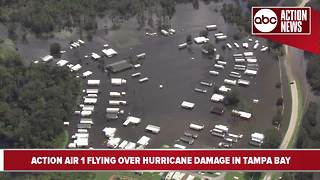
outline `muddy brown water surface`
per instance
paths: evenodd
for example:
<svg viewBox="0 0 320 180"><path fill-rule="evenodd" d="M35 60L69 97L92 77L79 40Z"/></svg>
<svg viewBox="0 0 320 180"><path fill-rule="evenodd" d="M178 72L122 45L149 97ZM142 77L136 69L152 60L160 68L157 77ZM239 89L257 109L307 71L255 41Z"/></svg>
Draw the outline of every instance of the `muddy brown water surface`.
<svg viewBox="0 0 320 180"><path fill-rule="evenodd" d="M223 85L223 81L228 75L233 69L234 62L232 54L252 51L253 42L248 50L235 48L222 50L221 46L228 42L233 43L232 34L237 33L237 28L224 22L223 17L214 9L219 9L223 3L211 3L207 5L201 3L198 10L193 9L191 4L177 4L176 12L171 22L172 26L177 31L175 35L167 37L159 36L146 36L144 30L138 30L135 17L123 24L119 30L111 31L106 35L102 29L98 30L92 41L77 49L67 51L62 57L74 64L81 62L83 66L79 74L87 70L94 72L88 79L100 79L101 83L99 87L100 92L93 116L94 124L90 131L89 145L95 148L106 148L106 139L102 131L103 127L117 127L116 137L136 143L141 136L151 137L151 141L147 148L160 148L163 144L171 145L178 143L191 148L215 148L223 139L210 135L209 130L217 124L227 125L232 133L245 135L242 139L232 147L239 148L251 148L249 144L250 133L261 132L272 127L271 121L276 111L276 101L280 94L280 90L275 88L275 84L279 81L279 71L276 57L267 52L253 51L259 62L259 71L257 77L251 77L244 75L242 79L251 80L250 87L228 86L233 89L237 89L246 109L250 110L253 115L252 119L246 120L230 117L231 108L222 116L211 114L210 109L215 103L210 101L214 88L204 87L209 91L205 94L194 92L194 87L201 87L200 81L207 80L214 82L216 86ZM216 24L218 29L229 36L227 40L216 43L213 35L215 31L210 32L209 37L211 42L217 47L217 51L228 63L225 69L220 71L220 75L216 77L209 75L208 71L213 69L214 60L208 58L201 53L201 46L193 44L190 49L178 50L177 45L185 41L187 34L191 34L195 38L207 24ZM120 54L112 58L104 58L106 64L124 59L145 52L147 55L140 68L109 75L98 68L98 62L83 57L93 52L102 54L101 50L106 42ZM19 51L26 59L31 61L47 55L49 44L53 42L59 42L65 49L70 40L79 38L76 34L61 33L53 38L45 40L30 38L28 44L18 44ZM123 107L126 113L117 120L106 120L104 110L108 107L109 91L126 91L127 95L122 99L127 100L128 105ZM182 142L175 141L184 135L185 130L199 134L193 145L188 145ZM122 125L128 113L142 119L139 125L130 125L126 127ZM127 85L115 87L110 84L110 77L120 77L128 79ZM74 115L70 120L68 131L72 134L77 131L76 124L81 120L79 116ZM159 134L150 134L143 129L149 124L160 126L161 130ZM183 100L194 102L196 107L192 110L181 109L180 105ZM138 83L138 79L129 77L136 72L141 72L143 77L148 77L149 81L142 83ZM188 127L190 123L204 124L205 128L199 132L192 131ZM259 99L259 104L253 104L251 99ZM237 43L247 41L247 37ZM163 88L159 89L159 84L163 84ZM264 44L263 39L258 39ZM103 27L102 23L99 27Z"/></svg>

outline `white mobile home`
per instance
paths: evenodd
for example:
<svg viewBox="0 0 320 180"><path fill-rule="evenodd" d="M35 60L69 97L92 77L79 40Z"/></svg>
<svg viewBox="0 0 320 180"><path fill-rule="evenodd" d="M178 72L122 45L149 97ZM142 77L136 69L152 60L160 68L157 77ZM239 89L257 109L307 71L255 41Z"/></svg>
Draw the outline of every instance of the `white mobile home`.
<svg viewBox="0 0 320 180"><path fill-rule="evenodd" d="M218 69L224 69L224 66L219 64L214 64L214 67Z"/></svg>
<svg viewBox="0 0 320 180"><path fill-rule="evenodd" d="M161 33L162 35L167 36L169 35L169 32L163 29L162 28Z"/></svg>
<svg viewBox="0 0 320 180"><path fill-rule="evenodd" d="M259 43L257 41L253 47L253 49L257 49L259 45Z"/></svg>
<svg viewBox="0 0 320 180"><path fill-rule="evenodd" d="M238 84L242 86L249 86L250 85L250 81L241 79L238 79Z"/></svg>
<svg viewBox="0 0 320 180"><path fill-rule="evenodd" d="M96 86L100 85L100 80L88 80L87 83L87 85L92 86Z"/></svg>
<svg viewBox="0 0 320 180"><path fill-rule="evenodd" d="M254 76L257 75L257 71L256 70L246 69L244 73L245 74L250 76Z"/></svg>
<svg viewBox="0 0 320 180"><path fill-rule="evenodd" d="M227 92L231 91L231 88L229 88L225 86L221 86L219 89L220 92Z"/></svg>
<svg viewBox="0 0 320 180"><path fill-rule="evenodd" d="M181 43L183 44L179 44L178 47L180 49L186 48L187 47L187 43Z"/></svg>
<svg viewBox="0 0 320 180"><path fill-rule="evenodd" d="M207 25L206 28L208 31L216 30L217 28L217 26L215 25Z"/></svg>
<svg viewBox="0 0 320 180"><path fill-rule="evenodd" d="M234 41L234 45L238 50L240 48L239 44L235 42Z"/></svg>
<svg viewBox="0 0 320 180"><path fill-rule="evenodd" d="M150 138L151 137L143 136L137 141L137 144L144 146L147 146L149 144Z"/></svg>
<svg viewBox="0 0 320 180"><path fill-rule="evenodd" d="M109 92L109 96L112 97L121 97L126 95L126 92Z"/></svg>
<svg viewBox="0 0 320 180"><path fill-rule="evenodd" d="M85 98L84 100L84 104L96 104L97 102L97 98Z"/></svg>
<svg viewBox="0 0 320 180"><path fill-rule="evenodd" d="M140 79L139 78L138 82L141 83L148 81L150 79L147 77L145 77Z"/></svg>
<svg viewBox="0 0 320 180"><path fill-rule="evenodd" d="M105 136L109 138L109 137L113 137L116 131L116 128L106 127L102 130L105 134Z"/></svg>
<svg viewBox="0 0 320 180"><path fill-rule="evenodd" d="M263 47L263 49L262 47L260 51L263 52L267 51L268 49L268 47Z"/></svg>
<svg viewBox="0 0 320 180"><path fill-rule="evenodd" d="M147 125L145 129L147 129L145 130L156 134L158 134L160 131L160 127L152 125Z"/></svg>
<svg viewBox="0 0 320 180"><path fill-rule="evenodd" d="M106 56L110 58L118 54L114 49L110 48L108 49L103 49L102 51Z"/></svg>
<svg viewBox="0 0 320 180"><path fill-rule="evenodd" d="M186 149L186 146L184 146L179 144L175 144L174 143L173 148L180 149Z"/></svg>
<svg viewBox="0 0 320 180"><path fill-rule="evenodd" d="M242 44L243 48L247 48L246 49L250 46L249 45L248 43L244 43Z"/></svg>
<svg viewBox="0 0 320 180"><path fill-rule="evenodd" d="M190 102L184 101L180 104L182 105L180 106L186 109L193 109L195 105L195 104Z"/></svg>
<svg viewBox="0 0 320 180"><path fill-rule="evenodd" d="M101 56L95 53L91 53L91 57L95 60L102 58L101 57Z"/></svg>
<svg viewBox="0 0 320 180"><path fill-rule="evenodd" d="M126 79L120 78L111 78L111 84L114 85L120 86L121 85L126 84L127 80L126 82Z"/></svg>
<svg viewBox="0 0 320 180"><path fill-rule="evenodd" d="M208 42L210 40L208 38L202 36L194 38L194 42L198 44L200 44Z"/></svg>
<svg viewBox="0 0 320 180"><path fill-rule="evenodd" d="M123 126L126 126L130 124L139 124L141 122L141 118L134 117L132 116L128 116L124 123L123 122Z"/></svg>
<svg viewBox="0 0 320 180"><path fill-rule="evenodd" d="M247 112L235 110L232 110L232 114L233 114L245 119L250 119L252 116L252 114Z"/></svg>
<svg viewBox="0 0 320 180"><path fill-rule="evenodd" d="M224 125L218 124L219 125L215 125L215 128L220 130L224 132L224 133L228 133L229 128L228 127Z"/></svg>
<svg viewBox="0 0 320 180"><path fill-rule="evenodd" d="M42 58L41 58L43 62L48 62L52 60L53 60L53 56L49 55L46 56Z"/></svg>
<svg viewBox="0 0 320 180"><path fill-rule="evenodd" d="M128 103L126 101L120 100L109 100L109 105L119 106L120 105L125 105Z"/></svg>
<svg viewBox="0 0 320 180"><path fill-rule="evenodd" d="M141 59L145 58L146 54L147 53L142 53L135 56L139 59Z"/></svg>
<svg viewBox="0 0 320 180"><path fill-rule="evenodd" d="M87 77L93 74L91 71L85 71L82 75L82 77Z"/></svg>
<svg viewBox="0 0 320 180"><path fill-rule="evenodd" d="M125 146L124 150L125 149L135 149L136 147L136 143L130 142Z"/></svg>
<svg viewBox="0 0 320 180"><path fill-rule="evenodd" d="M228 43L226 44L229 49L233 49L232 48L231 44Z"/></svg>
<svg viewBox="0 0 320 180"><path fill-rule="evenodd" d="M243 52L244 56L249 57L253 56L253 52L244 52L244 54Z"/></svg>
<svg viewBox="0 0 320 180"><path fill-rule="evenodd" d="M74 72L78 71L83 67L79 64L77 64L71 67L71 71L75 71Z"/></svg>
<svg viewBox="0 0 320 180"><path fill-rule="evenodd" d="M212 71L214 70L208 72L210 73L208 74L213 75L217 75L215 76L219 75L219 72L217 71Z"/></svg>
<svg viewBox="0 0 320 180"><path fill-rule="evenodd" d="M128 142L129 141L125 140L123 141L122 141L118 147L120 149L124 149L125 147L128 143Z"/></svg>
<svg viewBox="0 0 320 180"><path fill-rule="evenodd" d="M216 40L226 40L227 38L227 36L225 35L221 35L223 36L216 36Z"/></svg>
<svg viewBox="0 0 320 180"><path fill-rule="evenodd" d="M92 111L81 111L81 116L86 117L91 115L92 113Z"/></svg>
<svg viewBox="0 0 320 180"><path fill-rule="evenodd" d="M191 129L198 130L198 131L204 129L204 125L200 125L192 123L189 125L190 130Z"/></svg>
<svg viewBox="0 0 320 180"><path fill-rule="evenodd" d="M56 64L61 67L66 65L69 61L65 60L61 60L63 59L59 60Z"/></svg>
<svg viewBox="0 0 320 180"><path fill-rule="evenodd" d="M237 80L224 79L224 83L230 85L237 85Z"/></svg>
<svg viewBox="0 0 320 180"><path fill-rule="evenodd" d="M98 94L99 90L97 89L86 89L86 93L89 94Z"/></svg>
<svg viewBox="0 0 320 180"><path fill-rule="evenodd" d="M136 73L135 73L130 76L134 78L135 77L141 76L140 75L142 74L140 72Z"/></svg>
<svg viewBox="0 0 320 180"><path fill-rule="evenodd" d="M226 97L220 94L213 94L211 98L211 101L216 102L222 102L224 99Z"/></svg>

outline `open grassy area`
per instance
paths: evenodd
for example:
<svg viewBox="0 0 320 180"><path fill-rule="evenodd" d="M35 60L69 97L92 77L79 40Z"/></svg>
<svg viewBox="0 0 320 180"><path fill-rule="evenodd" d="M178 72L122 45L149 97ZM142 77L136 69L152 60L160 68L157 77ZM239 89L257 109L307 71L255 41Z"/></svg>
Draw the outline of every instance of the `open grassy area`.
<svg viewBox="0 0 320 180"><path fill-rule="evenodd" d="M234 180L234 176L236 176L240 178L237 180L245 180L244 175L244 173L242 172L228 172L225 177L225 180Z"/></svg>
<svg viewBox="0 0 320 180"><path fill-rule="evenodd" d="M68 143L69 137L67 130L65 130L54 140L53 145L55 147L60 148L64 148L66 147Z"/></svg>
<svg viewBox="0 0 320 180"><path fill-rule="evenodd" d="M143 172L143 175L136 174L133 172L97 172L96 174L95 172L95 176L94 180L109 180L120 178L120 179L135 180L159 180L161 179L161 175L160 177L159 172Z"/></svg>

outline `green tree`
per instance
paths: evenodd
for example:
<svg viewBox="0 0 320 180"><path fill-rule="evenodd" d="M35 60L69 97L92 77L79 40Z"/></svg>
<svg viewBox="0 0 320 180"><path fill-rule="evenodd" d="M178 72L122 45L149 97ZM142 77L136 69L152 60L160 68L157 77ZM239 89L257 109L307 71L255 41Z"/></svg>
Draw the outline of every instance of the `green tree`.
<svg viewBox="0 0 320 180"><path fill-rule="evenodd" d="M193 43L192 39L192 35L190 34L189 33L186 37L186 43L190 45L191 44Z"/></svg>
<svg viewBox="0 0 320 180"><path fill-rule="evenodd" d="M209 55L213 55L215 51L214 52L215 46L210 42L206 42L208 43L203 44L202 48L207 51Z"/></svg>
<svg viewBox="0 0 320 180"><path fill-rule="evenodd" d="M262 146L264 148L271 149L275 149L279 147L281 143L281 139L282 139L280 134L278 130L275 128L269 128L271 129L267 129L264 134L265 138L264 137L264 142Z"/></svg>
<svg viewBox="0 0 320 180"><path fill-rule="evenodd" d="M208 37L209 33L208 30L204 29L203 31L202 29L199 33L199 36Z"/></svg>
<svg viewBox="0 0 320 180"><path fill-rule="evenodd" d="M54 43L50 44L50 53L53 57L58 58L62 57L61 56L61 52L60 54L61 48L61 47L59 43Z"/></svg>

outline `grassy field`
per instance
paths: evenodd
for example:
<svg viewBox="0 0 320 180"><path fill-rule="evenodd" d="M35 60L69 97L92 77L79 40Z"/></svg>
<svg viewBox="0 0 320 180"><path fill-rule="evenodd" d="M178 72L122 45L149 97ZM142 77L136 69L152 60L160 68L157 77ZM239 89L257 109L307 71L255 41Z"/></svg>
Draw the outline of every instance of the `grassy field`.
<svg viewBox="0 0 320 180"><path fill-rule="evenodd" d="M144 172L143 175L136 174L133 172L98 172L94 174L96 175L95 176L94 180L107 180L118 179L135 180L159 180L161 179L161 175L160 177L159 172Z"/></svg>

